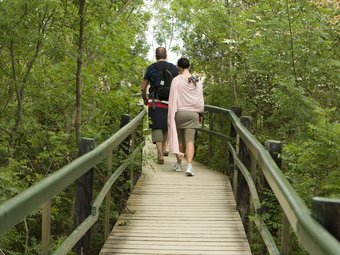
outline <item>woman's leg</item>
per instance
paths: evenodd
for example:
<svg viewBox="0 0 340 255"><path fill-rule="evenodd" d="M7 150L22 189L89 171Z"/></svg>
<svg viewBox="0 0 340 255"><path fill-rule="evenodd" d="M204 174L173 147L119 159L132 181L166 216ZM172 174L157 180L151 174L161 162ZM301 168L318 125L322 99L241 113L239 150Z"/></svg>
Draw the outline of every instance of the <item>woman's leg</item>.
<svg viewBox="0 0 340 255"><path fill-rule="evenodd" d="M194 145L195 133L196 130L191 128L185 130L186 150L187 167L186 174L188 176L194 176L194 174L192 170L192 162L194 157L195 149Z"/></svg>
<svg viewBox="0 0 340 255"><path fill-rule="evenodd" d="M166 150L168 150L168 146L167 141L168 132L167 130L163 130L163 156L168 156L169 152Z"/></svg>
<svg viewBox="0 0 340 255"><path fill-rule="evenodd" d="M194 142L187 142L186 145L186 156L187 162L188 164L192 164L193 159L195 151L194 144Z"/></svg>
<svg viewBox="0 0 340 255"><path fill-rule="evenodd" d="M181 171L181 164L183 157L184 154L182 153L178 154L176 154L176 159L177 159L175 163L173 165L172 169L175 171ZM182 143L179 143L179 148L180 152L183 152L182 145Z"/></svg>
<svg viewBox="0 0 340 255"><path fill-rule="evenodd" d="M177 162L177 163L181 164L183 158L184 150L183 146L184 138L184 130L182 129L177 129L178 138L179 146L179 151L183 154L176 154Z"/></svg>
<svg viewBox="0 0 340 255"><path fill-rule="evenodd" d="M191 165L194 157L195 149L194 145L195 135L196 130L192 128L187 128L189 129L185 129L185 135L184 133L186 145L186 153L187 163Z"/></svg>

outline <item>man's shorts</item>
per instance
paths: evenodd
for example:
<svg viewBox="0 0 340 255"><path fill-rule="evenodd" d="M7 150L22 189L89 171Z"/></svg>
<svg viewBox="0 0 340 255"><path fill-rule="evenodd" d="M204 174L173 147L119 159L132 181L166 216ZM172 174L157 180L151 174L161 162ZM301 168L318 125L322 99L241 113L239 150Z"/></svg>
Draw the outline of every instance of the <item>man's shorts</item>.
<svg viewBox="0 0 340 255"><path fill-rule="evenodd" d="M180 143L186 142L184 143L193 142L195 141L195 135L196 129L194 128L187 128L183 129L177 129L178 137L179 144Z"/></svg>
<svg viewBox="0 0 340 255"><path fill-rule="evenodd" d="M167 139L167 130L163 129L152 129L151 133L152 135L152 141L153 143L160 142L165 142Z"/></svg>

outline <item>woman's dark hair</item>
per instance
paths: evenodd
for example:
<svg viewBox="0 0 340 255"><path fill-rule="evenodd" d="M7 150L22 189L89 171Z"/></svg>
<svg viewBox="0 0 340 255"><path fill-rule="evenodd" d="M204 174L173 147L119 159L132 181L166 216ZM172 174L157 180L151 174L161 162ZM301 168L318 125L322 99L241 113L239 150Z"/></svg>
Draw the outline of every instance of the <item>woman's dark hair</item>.
<svg viewBox="0 0 340 255"><path fill-rule="evenodd" d="M177 63L177 66L181 68L186 69L190 67L190 63L188 59L183 57L184 58L180 58Z"/></svg>

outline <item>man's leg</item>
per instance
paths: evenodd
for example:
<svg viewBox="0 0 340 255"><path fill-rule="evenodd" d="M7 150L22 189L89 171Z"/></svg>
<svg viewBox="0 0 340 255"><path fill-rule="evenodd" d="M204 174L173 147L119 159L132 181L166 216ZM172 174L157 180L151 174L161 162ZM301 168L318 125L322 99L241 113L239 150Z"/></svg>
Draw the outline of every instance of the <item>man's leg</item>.
<svg viewBox="0 0 340 255"><path fill-rule="evenodd" d="M163 154L165 156L169 156L169 152L167 150L167 142L165 142L167 141L163 142L163 149L164 147Z"/></svg>
<svg viewBox="0 0 340 255"><path fill-rule="evenodd" d="M156 145L158 157L158 163L160 164L164 164L163 148L163 142L156 142Z"/></svg>
<svg viewBox="0 0 340 255"><path fill-rule="evenodd" d="M164 164L163 149L163 130L159 129L152 129L152 140L154 144L156 144L158 160L159 165L160 164Z"/></svg>
<svg viewBox="0 0 340 255"><path fill-rule="evenodd" d="M163 144L162 142L163 150L163 156L168 156L169 152L167 150L167 138L168 132L167 130L163 130Z"/></svg>

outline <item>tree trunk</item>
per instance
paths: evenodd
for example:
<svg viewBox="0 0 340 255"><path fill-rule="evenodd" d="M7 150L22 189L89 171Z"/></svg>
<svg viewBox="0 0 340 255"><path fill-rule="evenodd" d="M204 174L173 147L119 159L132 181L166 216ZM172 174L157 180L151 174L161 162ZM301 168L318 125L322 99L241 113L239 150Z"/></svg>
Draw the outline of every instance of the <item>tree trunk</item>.
<svg viewBox="0 0 340 255"><path fill-rule="evenodd" d="M290 39L291 57L292 60L291 61L293 70L294 78L295 76L295 81L297 81L297 74L295 64L295 58L294 41L293 36L291 23L291 19L289 5L289 0L286 1L286 6L287 16L289 28Z"/></svg>
<svg viewBox="0 0 340 255"><path fill-rule="evenodd" d="M11 39L10 46L11 61L12 77L13 83L15 84L15 88L17 103L17 107L15 115L15 124L11 132L10 137L10 139L11 155L14 151L15 145L16 135L20 127L22 118L23 102L23 96L24 90L23 86L19 86L16 71L15 64L15 60L14 45L12 40Z"/></svg>
<svg viewBox="0 0 340 255"><path fill-rule="evenodd" d="M81 83L81 72L83 60L83 50L84 38L85 16L85 8L86 0L79 0L79 8L78 12L79 16L79 30L78 51L77 65L76 76L76 110L75 121L76 141L76 145L79 152L79 148L81 133L81 87L80 89Z"/></svg>
<svg viewBox="0 0 340 255"><path fill-rule="evenodd" d="M231 52L229 58L229 67L230 82L232 91L234 98L234 105L239 105L237 93L237 88L236 90L237 85L236 83L235 74L236 68L234 64L234 53ZM229 0L227 0L225 1L225 5L228 9L229 17L229 27L230 31L229 33L229 37L232 42L235 40L235 36L233 32L232 21L231 22L232 14L232 8L231 4Z"/></svg>
<svg viewBox="0 0 340 255"><path fill-rule="evenodd" d="M14 44L12 39L10 45L11 64L12 74L12 79L15 85L15 89L17 100L17 107L15 117L15 125L12 130L10 138L10 145L13 151L15 147L15 143L16 137L21 125L22 121L23 110L24 92L25 85L27 82L32 69L35 62L38 57L43 45L43 39L47 28L54 14L54 11L48 16L43 16L40 22L38 30L39 37L35 45L35 50L33 55L26 65L26 69L23 77L18 79L16 72L15 59Z"/></svg>

